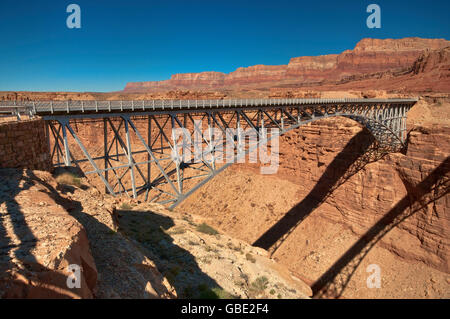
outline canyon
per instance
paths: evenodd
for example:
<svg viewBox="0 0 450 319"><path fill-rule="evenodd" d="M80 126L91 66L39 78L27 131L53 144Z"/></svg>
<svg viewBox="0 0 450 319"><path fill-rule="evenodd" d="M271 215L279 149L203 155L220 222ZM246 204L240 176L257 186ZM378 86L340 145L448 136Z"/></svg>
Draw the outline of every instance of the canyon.
<svg viewBox="0 0 450 319"><path fill-rule="evenodd" d="M49 169L46 143L36 143L44 133L42 120L0 122L0 167L10 167L0 169L0 275L0 297L125 298L190 298L202 296L256 298L450 298L449 238L450 204L450 40L406 38L402 39L363 39L351 50L323 56L292 58L287 65L272 66L258 65L242 68L228 74L217 72L176 74L166 81L128 83L123 91L106 93L86 92L0 92L0 100L96 100L279 98L378 98L419 97L419 102L408 112L407 145L401 152L387 153L381 149L368 130L352 120L343 118L325 119L305 125L282 136L279 149L280 166L276 175L260 175L259 164L235 164L202 187L173 211L153 203L105 194L104 186L95 175L82 176L70 185L59 177L65 170ZM77 133L94 156L102 154L102 122L85 120L74 124ZM66 266L72 262L82 264L85 281L76 292L65 290ZM366 282L373 264L381 269L381 289L369 288ZM23 153L23 149L30 149L30 158L21 166L14 152ZM211 235L198 230L203 223L214 228ZM146 133L146 124L136 119L137 127ZM75 148L73 156L81 156L81 150ZM67 231L58 233L61 223ZM133 135L130 143L139 144Z"/></svg>
<svg viewBox="0 0 450 319"><path fill-rule="evenodd" d="M278 173L272 176L260 175L258 165L236 164L184 202L177 210L194 212L207 218L209 223L231 235L268 250L272 257L310 285L317 297L324 288L328 297L357 298L449 298L448 194L449 190L449 127L429 123L410 127L407 153L378 154L369 133L349 120L333 119L319 121L283 136L280 142L280 165ZM366 285L367 267L372 264L380 265L382 274L382 289L369 289ZM429 175L434 177L432 184L422 183ZM441 187L440 191L434 188L435 183ZM450 107L446 103L447 115ZM439 166L443 169L433 172Z"/></svg>

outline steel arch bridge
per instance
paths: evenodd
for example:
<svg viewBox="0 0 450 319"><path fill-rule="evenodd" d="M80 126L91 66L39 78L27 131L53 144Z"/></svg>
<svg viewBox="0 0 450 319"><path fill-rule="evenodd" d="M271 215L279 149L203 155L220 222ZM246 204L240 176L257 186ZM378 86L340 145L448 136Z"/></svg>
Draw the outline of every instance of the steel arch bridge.
<svg viewBox="0 0 450 319"><path fill-rule="evenodd" d="M12 114L20 118L24 115L39 116L45 119L53 164L57 167L78 166L86 175L96 174L105 186L106 191L113 195L124 194L134 198L145 194L145 199L174 207L233 163L240 162L271 140L289 131L317 120L339 116L350 118L365 126L373 135L381 147L389 151L397 151L405 147L407 111L419 100L412 99L265 99L197 100L102 101L0 102L0 114ZM104 130L98 137L103 149L100 154L95 154L83 142L79 132L74 127L78 122L88 120L101 122ZM75 146L79 148L78 155L73 154ZM192 151L195 155L192 161Z"/></svg>

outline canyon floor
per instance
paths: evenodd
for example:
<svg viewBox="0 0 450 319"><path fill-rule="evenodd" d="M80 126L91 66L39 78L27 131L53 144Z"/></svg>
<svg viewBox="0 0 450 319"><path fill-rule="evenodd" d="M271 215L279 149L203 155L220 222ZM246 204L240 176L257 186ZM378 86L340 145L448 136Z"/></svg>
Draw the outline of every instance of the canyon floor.
<svg viewBox="0 0 450 319"><path fill-rule="evenodd" d="M260 175L258 164L235 164L195 193L172 212L159 205L105 195L101 183L82 177L62 179L59 172L7 169L0 169L0 296L8 298L37 297L102 298L366 298L450 298L449 241L450 104L448 94L429 93L420 95L420 100L408 114L408 147L402 153L378 154L375 142L368 131L351 120L339 118L314 122L283 136L280 141L280 167L275 175ZM384 91L333 91L321 92L287 89L271 91L272 97L396 97L400 95ZM82 265L83 281L80 289L67 289L66 280L70 263ZM376 264L381 271L381 288L367 288L370 266ZM87 131L77 125L95 149L96 126L91 123ZM175 93L177 98L195 98L196 93ZM365 158L370 152L376 158Z"/></svg>

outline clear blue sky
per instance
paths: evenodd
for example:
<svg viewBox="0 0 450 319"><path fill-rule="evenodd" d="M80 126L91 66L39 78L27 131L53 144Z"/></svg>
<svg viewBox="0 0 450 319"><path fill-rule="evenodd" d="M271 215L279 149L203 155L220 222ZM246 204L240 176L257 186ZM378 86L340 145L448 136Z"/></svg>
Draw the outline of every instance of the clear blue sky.
<svg viewBox="0 0 450 319"><path fill-rule="evenodd" d="M232 72L238 67L259 64L287 64L291 57L335 53L352 48L362 38L398 38L412 36L450 39L450 1L396 0L295 1L275 0L269 1L221 0L142 1L46 0L0 0L0 90L67 91L108 91L121 90L127 82L168 79L172 73L211 71ZM366 25L366 6L375 2L381 6L382 29L368 29ZM81 8L81 29L68 29L66 25L66 6L76 2Z"/></svg>

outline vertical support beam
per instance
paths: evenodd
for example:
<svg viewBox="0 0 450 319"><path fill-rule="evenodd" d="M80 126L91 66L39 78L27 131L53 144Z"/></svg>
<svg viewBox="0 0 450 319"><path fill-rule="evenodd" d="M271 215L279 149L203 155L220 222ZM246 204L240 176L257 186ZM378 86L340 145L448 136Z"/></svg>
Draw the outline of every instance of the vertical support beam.
<svg viewBox="0 0 450 319"><path fill-rule="evenodd" d="M151 158L149 153L147 153L147 183L150 188L151 176L151 162L150 164ZM147 140L147 144L151 149L151 135L152 131L151 118L148 114L147 116L148 124L148 133Z"/></svg>
<svg viewBox="0 0 450 319"><path fill-rule="evenodd" d="M131 180L132 184L133 198L137 197L136 185L134 171L134 164L132 158L131 142L130 137L129 131L128 118L122 117L123 121L124 121L126 137L127 149L127 153L128 163L130 171Z"/></svg>
<svg viewBox="0 0 450 319"><path fill-rule="evenodd" d="M71 162L69 150L69 146L67 136L66 127L66 123L64 123L60 125L62 125L62 129L64 144L64 152L65 152L64 156L64 160L65 166L71 166Z"/></svg>
<svg viewBox="0 0 450 319"><path fill-rule="evenodd" d="M236 111L236 116L237 122L236 126L237 142L237 152L236 157L239 159L243 151L242 136L240 118L240 111ZM244 157L242 162L245 161L245 159ZM239 160L238 161L239 163Z"/></svg>
<svg viewBox="0 0 450 319"><path fill-rule="evenodd" d="M164 154L164 138L163 140L164 126L162 129L160 126L155 117L154 116L154 120L158 127L160 131L160 151L161 155ZM165 122L164 125L165 127Z"/></svg>
<svg viewBox="0 0 450 319"><path fill-rule="evenodd" d="M407 111L407 107L405 106L404 105L402 115L403 119L402 124L402 139L405 144L406 141L406 123L407 119L406 115Z"/></svg>
<svg viewBox="0 0 450 319"><path fill-rule="evenodd" d="M119 140L116 136L115 140L116 156L116 161L118 162L120 161L119 152ZM116 132L118 133L115 135L119 136L120 132ZM112 122L110 122L111 126L112 127L113 127ZM119 125L119 129L120 131L120 127Z"/></svg>
<svg viewBox="0 0 450 319"><path fill-rule="evenodd" d="M216 146L214 142L215 142L215 135L213 138L214 130L214 123L211 119L211 113L209 112L207 113L208 119L207 117L208 125L208 134L209 144L211 148L210 153L211 155L212 165L211 165L214 171L216 170L215 151Z"/></svg>
<svg viewBox="0 0 450 319"><path fill-rule="evenodd" d="M107 125L107 119L105 118L103 119L104 131L104 167L105 171L104 172L106 181L108 181L109 183L108 176L108 167L109 159L108 144ZM105 191L107 194L108 190L105 184Z"/></svg>
<svg viewBox="0 0 450 319"><path fill-rule="evenodd" d="M172 131L171 133L173 145L173 150L175 158L174 157L174 162L176 166L177 181L178 191L181 195L182 193L182 183L180 169L180 160L178 148L175 133L175 116L177 116L172 114L170 115L171 119L171 123Z"/></svg>
<svg viewBox="0 0 450 319"><path fill-rule="evenodd" d="M265 137L265 130L264 132L265 128L264 121L265 121L264 116L264 114L261 110L260 115L260 136L262 135L264 139Z"/></svg>
<svg viewBox="0 0 450 319"><path fill-rule="evenodd" d="M51 146L50 135L50 121L44 121L45 128L46 132L46 136L47 140L48 150L50 153L51 159L50 157L51 165L53 165L53 159ZM56 140L55 142L55 148L56 146Z"/></svg>

